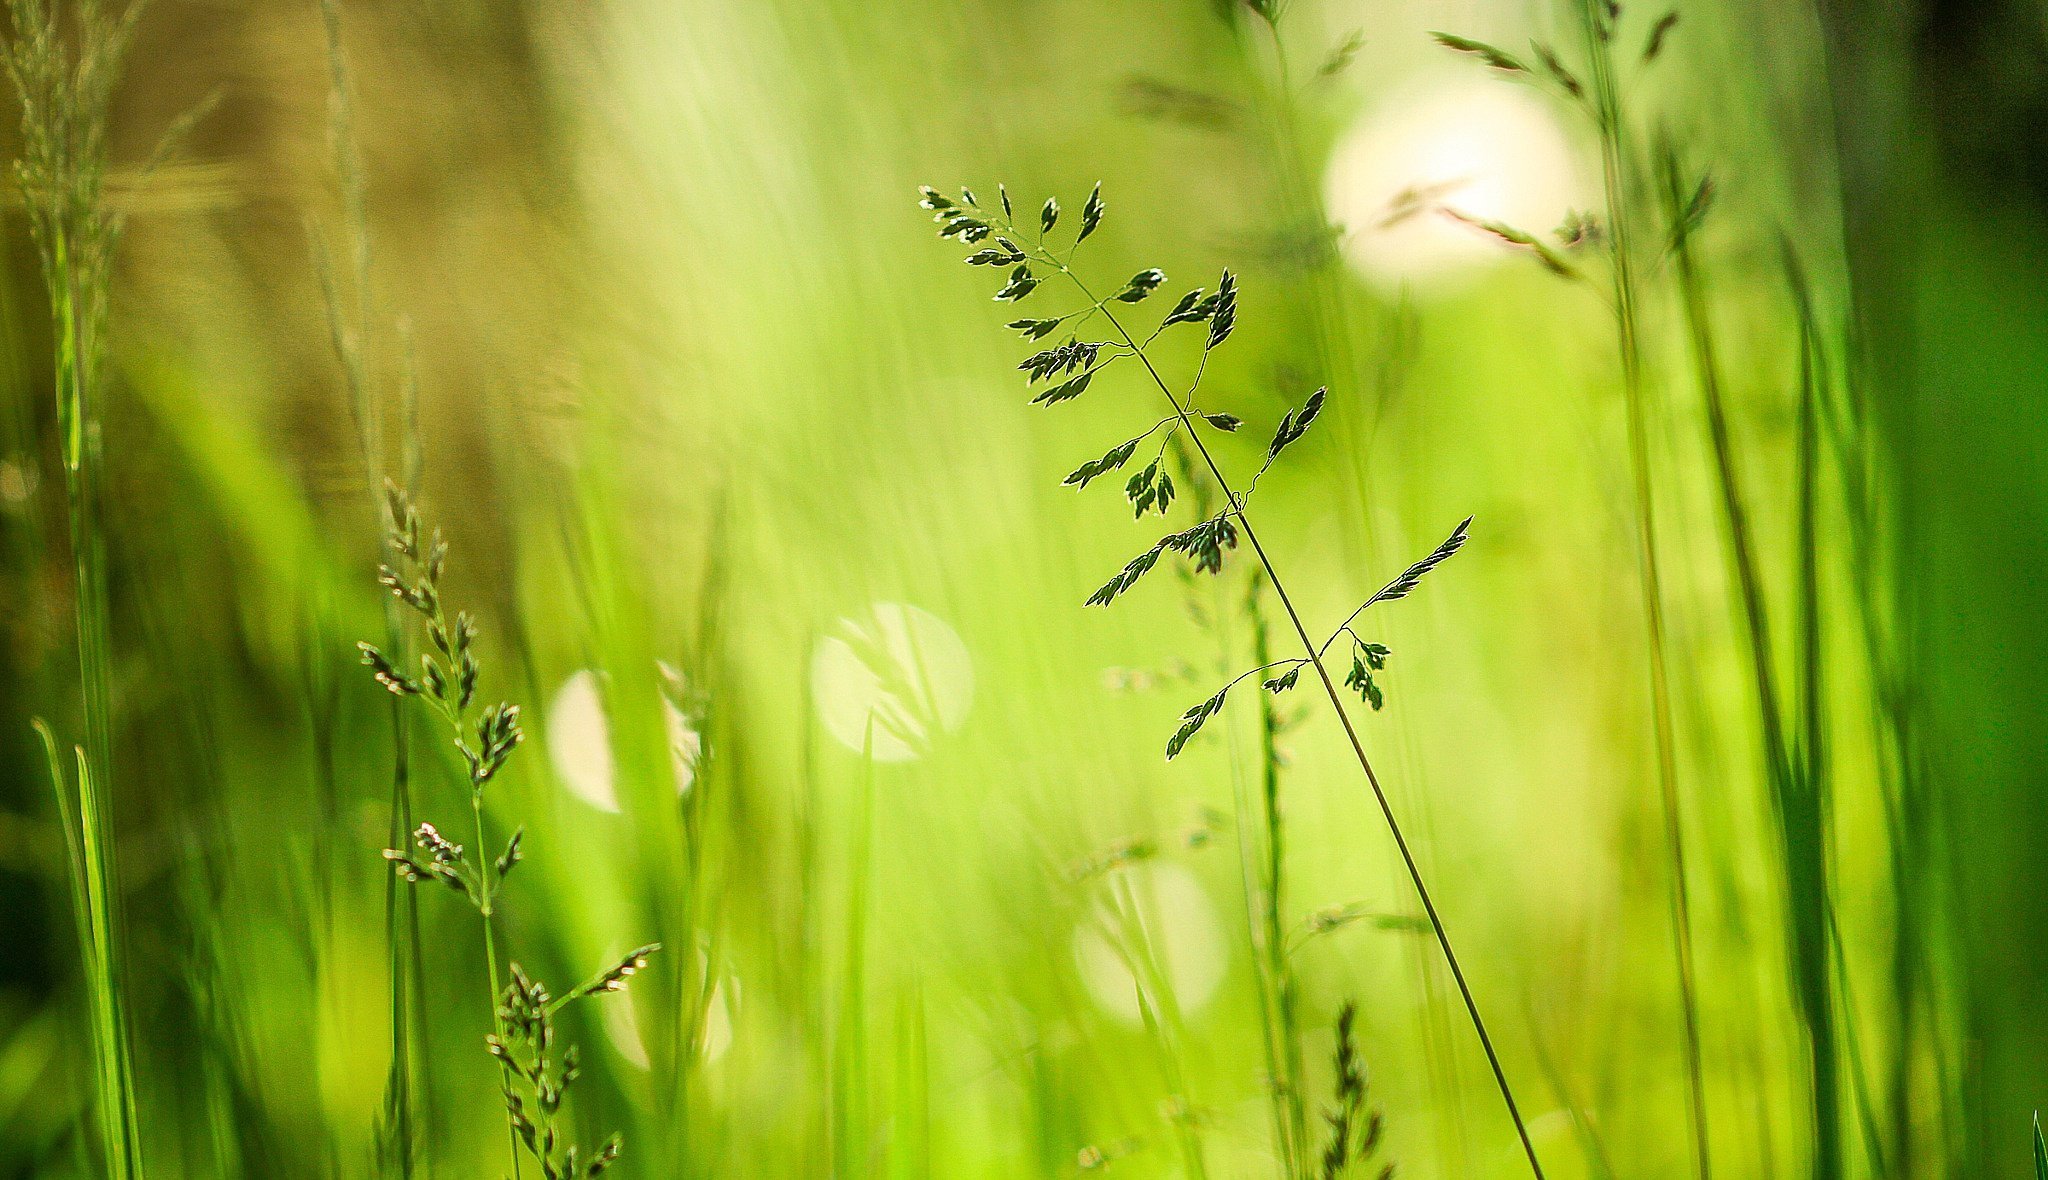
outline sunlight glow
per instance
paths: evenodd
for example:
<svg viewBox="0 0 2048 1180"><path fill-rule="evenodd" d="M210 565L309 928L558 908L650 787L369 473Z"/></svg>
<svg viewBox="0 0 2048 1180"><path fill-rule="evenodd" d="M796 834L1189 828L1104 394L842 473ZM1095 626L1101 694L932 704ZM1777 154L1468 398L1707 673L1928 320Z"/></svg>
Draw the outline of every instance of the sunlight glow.
<svg viewBox="0 0 2048 1180"><path fill-rule="evenodd" d="M1549 234L1581 199L1576 156L1561 127L1542 99L1492 77L1476 77L1410 94L1369 112L1336 146L1324 179L1330 219L1343 228L1342 250L1348 262L1373 283L1391 288L1410 282L1437 285L1516 258L1517 253L1489 235L1444 213L1446 207L1472 218L1497 221L1534 234Z"/></svg>

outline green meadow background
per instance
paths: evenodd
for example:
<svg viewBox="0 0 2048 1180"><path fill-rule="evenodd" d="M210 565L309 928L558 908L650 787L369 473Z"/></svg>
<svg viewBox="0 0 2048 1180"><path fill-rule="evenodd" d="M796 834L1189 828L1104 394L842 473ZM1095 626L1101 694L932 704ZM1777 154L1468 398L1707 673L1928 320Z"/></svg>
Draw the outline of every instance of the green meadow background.
<svg viewBox="0 0 2048 1180"><path fill-rule="evenodd" d="M1605 215L1598 131L1569 98L1436 44L1436 29L1583 61L1580 4L1487 0L1290 0L1272 24L1234 0L533 0L341 3L337 56L313 0L153 0L112 103L108 200L130 216L113 274L102 432L111 613L113 895L142 1172L160 1178L508 1175L479 923L456 895L391 879L392 708L354 646L384 636L378 516L329 319L338 313L398 478L416 446L420 509L450 544L444 597L479 617L484 699L519 702L528 738L483 798L491 847L522 825L525 857L500 897L499 949L560 991L643 942L665 945L627 990L564 1010L585 1066L564 1111L584 1141L624 1133L616 1175L658 1177L1286 1176L1275 1150L1245 860L1256 782L1277 773L1310 1138L1332 1088L1333 1020L1348 1000L1385 1135L1371 1164L1417 1180L1530 1174L1407 875L1323 698L1278 697L1273 758L1251 684L1170 766L1160 753L1181 712L1291 633L1240 552L1216 579L1155 575L1106 612L1081 600L1168 527L1059 477L1159 416L1128 373L1058 408L1030 406L1009 318L1065 309L1051 284L1013 311L915 206L919 184L1080 205L1099 180L1109 213L1079 263L1105 286L1158 265L1172 294L1239 274L1239 328L1206 371L1202 404L1247 420L1217 458L1248 479L1281 412L1327 384L1324 417L1260 483L1254 518L1311 630L1326 629L1470 514L1471 542L1412 596L1363 617L1391 649L1384 710L1352 709L1456 944L1550 1177L1697 1176L1623 383L1599 242L1572 251L1578 282L1439 210L1390 216L1403 190L1546 236L1570 209ZM1627 0L1613 40L1639 165L1641 341L1711 1171L1725 1177L2032 1177L2031 1113L2048 1099L2048 159L2048 8L2037 1L1697 0L1641 63L1664 7ZM109 1175L66 824L31 717L76 742L83 726L48 304L18 195L9 190L0 356L0 1175ZM1760 731L1754 643L1653 154L1664 140L1714 197L1689 235L1781 691L1815 766L1817 878L1799 873ZM408 739L414 816L468 834L461 765L423 712ZM215 97L162 167L140 168L167 125Z"/></svg>

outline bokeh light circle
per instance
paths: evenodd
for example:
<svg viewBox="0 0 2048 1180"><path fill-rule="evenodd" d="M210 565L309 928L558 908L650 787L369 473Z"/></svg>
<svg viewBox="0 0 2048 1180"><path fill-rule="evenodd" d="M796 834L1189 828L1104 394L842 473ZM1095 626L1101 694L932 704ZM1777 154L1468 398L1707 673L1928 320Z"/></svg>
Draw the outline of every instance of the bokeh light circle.
<svg viewBox="0 0 2048 1180"><path fill-rule="evenodd" d="M616 770L601 675L587 668L567 676L550 700L546 716L548 757L565 789L593 808L615 814L621 811L616 788ZM678 796L690 790L701 749L701 738L676 700L681 695L682 677L671 667L663 662L658 665L664 684L661 702L668 747L675 774Z"/></svg>
<svg viewBox="0 0 2048 1180"><path fill-rule="evenodd" d="M1219 913L1195 875L1185 868L1167 863L1150 863L1117 870L1135 900L1147 941L1183 1014L1195 1013L1214 998L1227 970L1227 944ZM1105 1012L1130 1025L1143 1023L1133 970L1105 932L1121 929L1107 902L1098 905L1091 922L1075 932L1074 953L1081 980L1092 998Z"/></svg>
<svg viewBox="0 0 2048 1180"><path fill-rule="evenodd" d="M879 601L857 617L841 618L820 643L813 660L812 684L819 721L838 743L858 753L867 748L872 717L872 757L879 762L904 762L924 755L938 735L958 729L971 709L974 681L971 657L957 633L941 619L913 605Z"/></svg>

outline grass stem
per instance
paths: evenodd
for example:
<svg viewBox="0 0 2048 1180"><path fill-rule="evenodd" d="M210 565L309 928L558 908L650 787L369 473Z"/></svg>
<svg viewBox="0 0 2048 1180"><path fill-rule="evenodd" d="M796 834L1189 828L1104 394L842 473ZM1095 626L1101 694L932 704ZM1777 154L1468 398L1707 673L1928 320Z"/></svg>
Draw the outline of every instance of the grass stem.
<svg viewBox="0 0 2048 1180"><path fill-rule="evenodd" d="M1700 1180L1711 1178L1711 1137L1706 1100L1686 842L1678 780L1675 728L1669 679L1665 595L1660 565L1646 391L1643 376L1632 241L1633 217L1629 200L1627 130L1600 0L1581 0L1580 11L1590 67L1592 99L1599 131L1603 187L1612 241L1612 296L1622 376L1635 521L1639 586L1644 608L1658 792L1670 873L1669 902L1680 994L1694 1170Z"/></svg>
<svg viewBox="0 0 2048 1180"><path fill-rule="evenodd" d="M1461 997L1533 1174L1540 1180L1544 1173L1523 1117L1472 990L1417 861L1320 652L1248 516L1243 497L1237 494L1202 439L1182 398L1167 384L1142 344L1064 260L1039 247L1038 255L1070 280L1101 314L1141 364L1166 400L1214 480L1223 491L1251 547L1330 702L1391 835Z"/></svg>

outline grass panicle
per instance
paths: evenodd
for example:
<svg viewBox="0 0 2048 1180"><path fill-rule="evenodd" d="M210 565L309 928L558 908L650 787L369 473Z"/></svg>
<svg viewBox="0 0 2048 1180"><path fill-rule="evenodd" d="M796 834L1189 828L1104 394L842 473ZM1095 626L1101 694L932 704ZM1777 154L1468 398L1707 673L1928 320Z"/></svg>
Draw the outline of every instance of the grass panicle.
<svg viewBox="0 0 2048 1180"><path fill-rule="evenodd" d="M1334 1024L1333 1075L1333 1098L1323 1113L1326 1135L1319 1161L1318 1180L1339 1180L1366 1172L1381 1147L1384 1128L1383 1113L1371 1105L1368 1075L1355 1039L1356 1003L1348 1000L1340 1008ZM1396 1169L1389 1161L1373 1173L1375 1180L1392 1180Z"/></svg>
<svg viewBox="0 0 2048 1180"><path fill-rule="evenodd" d="M427 642L415 665L403 666L375 644L358 643L361 658L377 683L396 697L415 700L443 724L464 766L474 839L473 851L449 839L432 822L421 822L411 835L416 851L388 847L383 854L404 883L438 883L471 903L480 918L492 1016L487 1048L500 1067L515 1177L520 1173L520 1148L531 1157L544 1180L580 1180L600 1174L618 1158L621 1143L616 1135L590 1150L568 1142L556 1124L561 1102L580 1071L573 1046L555 1058L553 1014L571 1001L623 991L629 978L645 968L658 943L641 947L557 999L513 959L501 970L497 926L500 893L509 874L524 858L524 828L515 828L498 854L488 852L483 796L523 739L517 704L479 704L478 624L467 611L448 612L440 591L449 550L438 529L427 532L409 495L395 483L386 482L386 550L398 554L399 564L381 566L378 583L408 611Z"/></svg>
<svg viewBox="0 0 2048 1180"><path fill-rule="evenodd" d="M1052 366L1039 358L1085 343L1085 359L1072 365L1080 371L1052 388L1073 390L1053 399L1039 393L1034 404L1054 404L1079 398L1096 375L1122 361L1135 360L1171 411L1146 432L1104 455L1105 472L1122 467L1154 433L1159 450L1183 437L1221 493L1222 505L1189 527L1169 533L1135 557L1086 601L1105 607L1135 587L1167 553L1177 554L1198 573L1217 574L1241 538L1251 550L1305 653L1262 668L1254 667L1184 712L1165 749L1169 761L1222 709L1231 689L1246 678L1282 669L1264 682L1273 693L1292 690L1302 669L1315 671L1391 835L1452 975L1533 1174L1542 1177L1541 1164L1479 1007L1420 868L1324 658L1338 638L1349 637L1354 646L1354 690L1376 708L1384 699L1371 672L1384 665L1384 648L1369 649L1354 625L1367 606L1405 596L1424 575L1462 546L1469 521L1460 524L1446 543L1367 600L1321 644L1312 637L1254 527L1249 508L1258 483L1284 451L1305 437L1325 406L1327 391L1319 388L1281 417L1260 467L1241 492L1227 477L1204 439L1205 431L1233 434L1241 424L1235 416L1204 409L1197 400L1210 356L1232 336L1239 312L1238 279L1226 268L1213 291L1187 291L1143 337L1126 325L1115 305L1142 303L1164 284L1163 272L1150 267L1101 297L1071 265L1083 242L1056 247L1050 217L1035 231L1018 228L1005 209L985 207L965 188L957 200L928 186L921 190L921 207L933 214L940 238L985 247L967 256L968 265L997 267L1008 272L995 301L1020 303L1052 275L1066 279L1086 304L1052 319L1014 319L1008 326L1033 341L1063 329L1069 338L1025 361L1027 374ZM1201 349L1196 371L1182 388L1169 384L1150 351L1163 334L1178 327L1201 331ZM1159 503L1158 459L1127 482L1125 493L1141 513ZM1083 342L1078 333L1100 318L1110 339ZM1089 202L1100 203L1099 184Z"/></svg>

